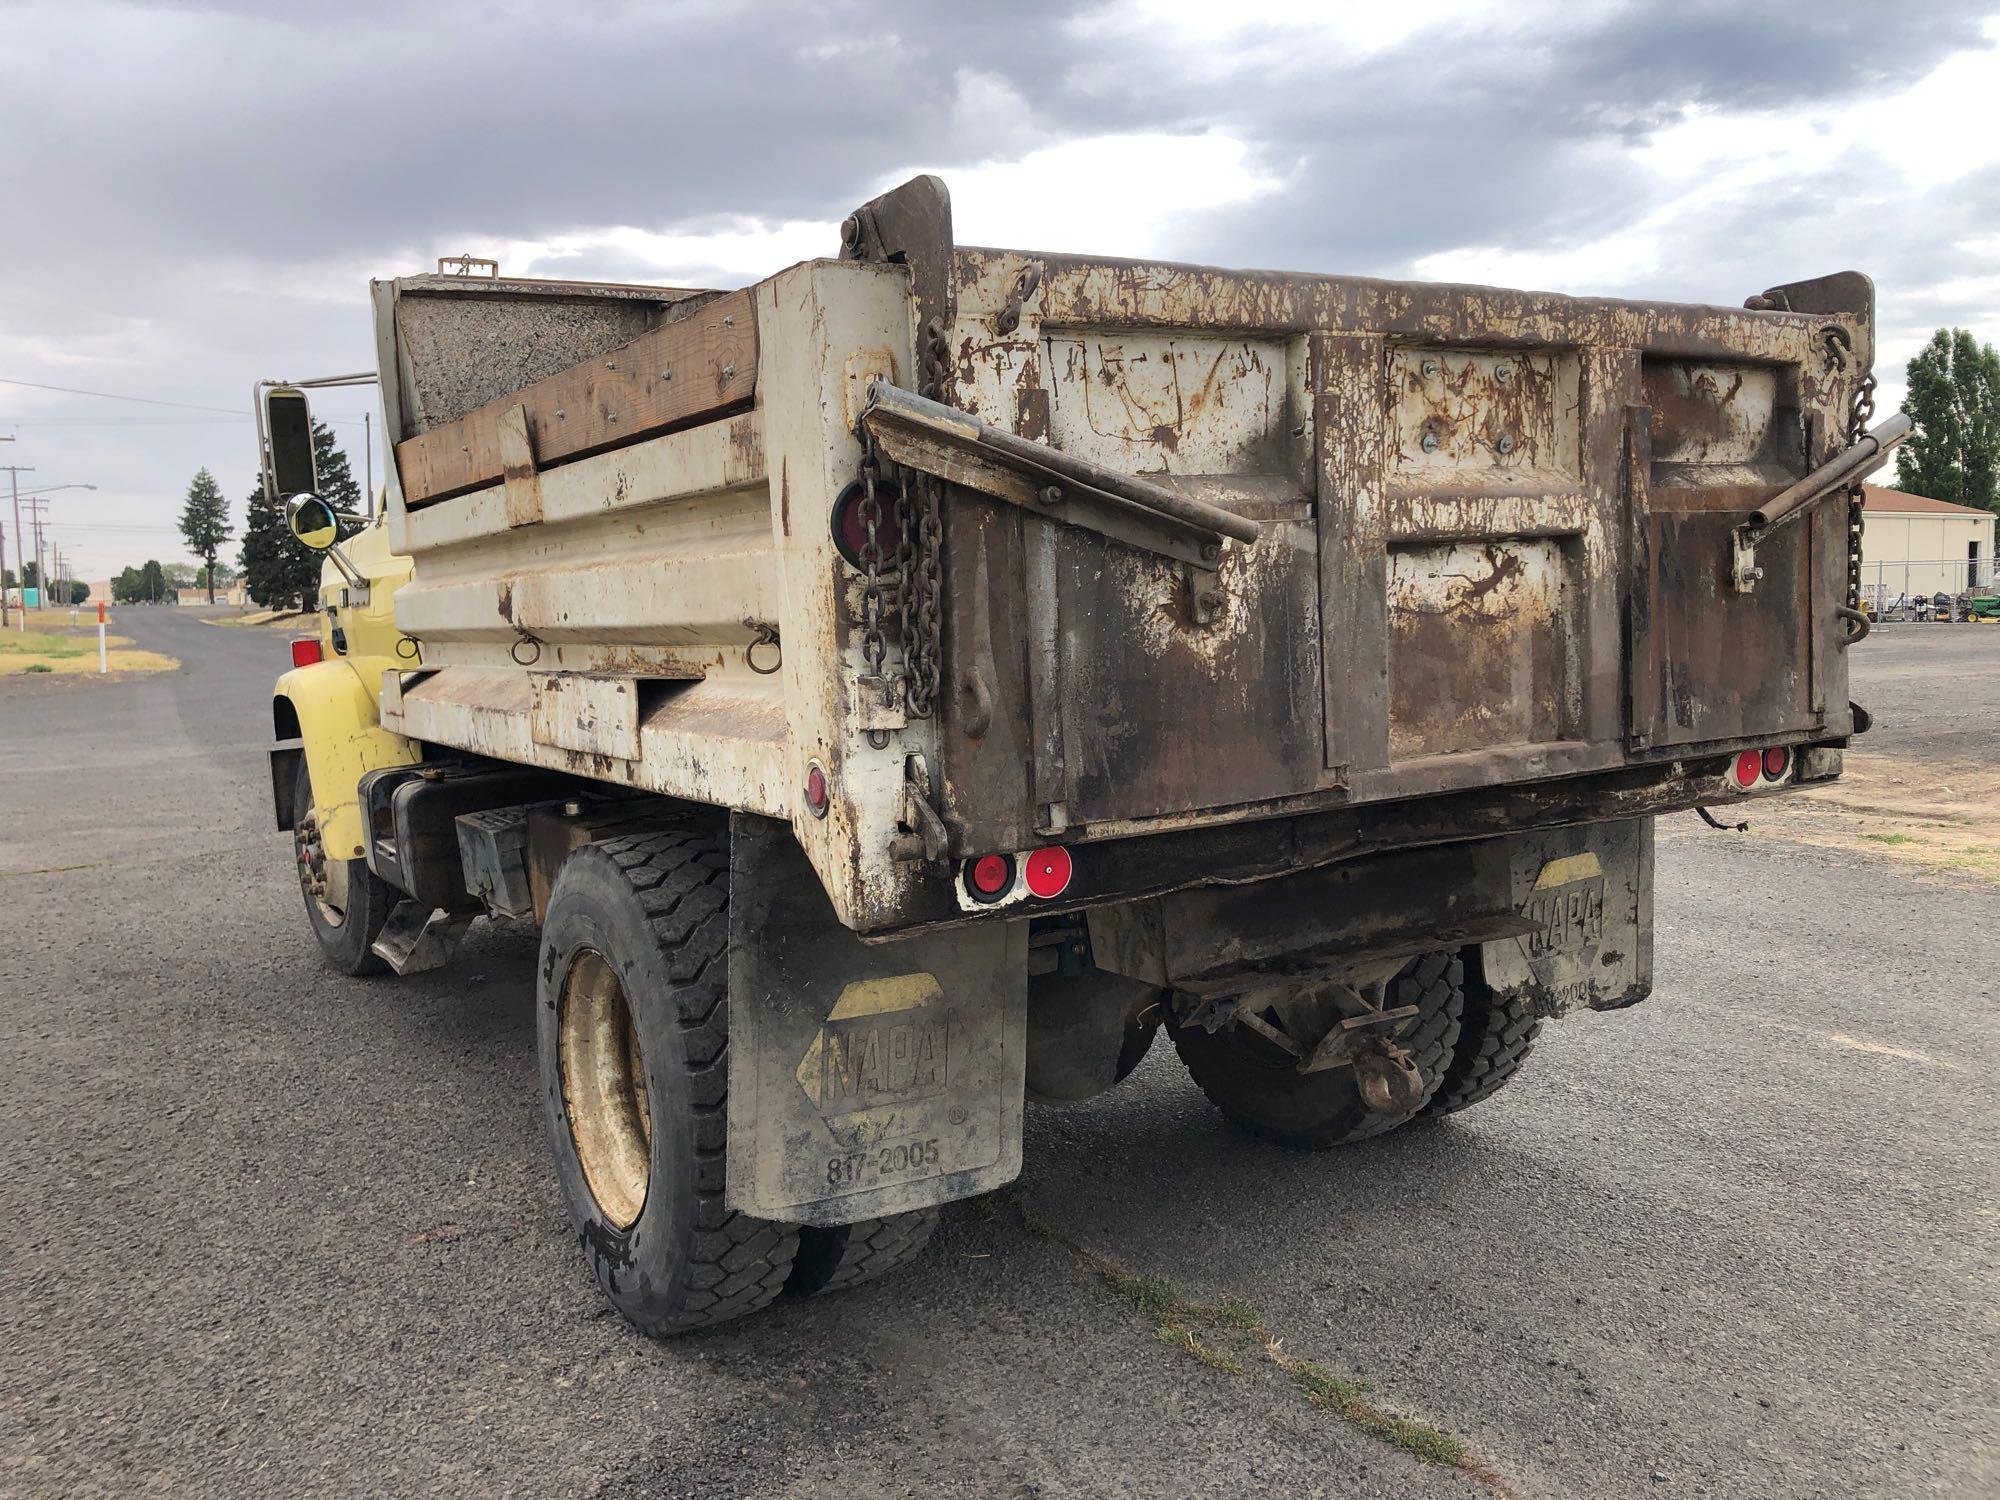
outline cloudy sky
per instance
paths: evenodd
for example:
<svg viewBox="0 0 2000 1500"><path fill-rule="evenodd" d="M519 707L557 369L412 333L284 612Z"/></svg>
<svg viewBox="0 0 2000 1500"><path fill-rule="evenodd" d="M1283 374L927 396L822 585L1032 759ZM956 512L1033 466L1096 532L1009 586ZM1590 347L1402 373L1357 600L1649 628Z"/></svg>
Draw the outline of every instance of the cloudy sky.
<svg viewBox="0 0 2000 1500"><path fill-rule="evenodd" d="M4 0L0 5L0 211L8 225L0 314L0 461L34 466L22 487L80 484L49 496L50 527L89 579L149 556L184 557L172 524L193 471L210 466L240 512L256 468L247 405L252 381L371 367L367 279L427 269L440 253L497 254L506 273L734 286L835 247L837 220L854 204L922 169L946 176L963 242L1733 303L1771 284L1853 266L1877 279L1889 404L1901 397L1901 365L1940 323L2000 340L2000 0L1862 4L1833 0L1680 0L1670 4L1463 0L1112 0L1091 4L797 3L348 0L133 4ZM364 393L322 400L359 470ZM54 385L165 404L57 393Z"/></svg>

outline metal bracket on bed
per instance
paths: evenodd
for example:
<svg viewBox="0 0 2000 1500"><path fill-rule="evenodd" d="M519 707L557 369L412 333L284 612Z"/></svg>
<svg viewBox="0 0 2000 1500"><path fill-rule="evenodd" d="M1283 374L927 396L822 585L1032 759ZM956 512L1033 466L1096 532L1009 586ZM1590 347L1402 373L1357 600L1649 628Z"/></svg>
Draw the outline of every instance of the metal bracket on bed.
<svg viewBox="0 0 2000 1500"><path fill-rule="evenodd" d="M955 409L879 380L872 383L860 423L891 461L1004 501L1053 521L1090 529L1119 541L1211 573L1219 566L1225 541L1253 544L1260 532L1259 523L1153 483L1062 452L988 424Z"/></svg>

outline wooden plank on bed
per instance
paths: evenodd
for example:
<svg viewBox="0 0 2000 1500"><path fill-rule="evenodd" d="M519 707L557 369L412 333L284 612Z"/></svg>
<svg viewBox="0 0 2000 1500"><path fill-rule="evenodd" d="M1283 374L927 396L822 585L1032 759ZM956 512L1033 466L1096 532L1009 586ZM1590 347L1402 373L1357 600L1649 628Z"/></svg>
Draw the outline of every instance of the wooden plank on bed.
<svg viewBox="0 0 2000 1500"><path fill-rule="evenodd" d="M519 406L525 413L530 446L542 469L748 405L755 393L757 351L753 306L748 291L719 296L627 344L482 405L462 417L395 445L405 504L417 505L500 480L506 471L501 431L509 413Z"/></svg>

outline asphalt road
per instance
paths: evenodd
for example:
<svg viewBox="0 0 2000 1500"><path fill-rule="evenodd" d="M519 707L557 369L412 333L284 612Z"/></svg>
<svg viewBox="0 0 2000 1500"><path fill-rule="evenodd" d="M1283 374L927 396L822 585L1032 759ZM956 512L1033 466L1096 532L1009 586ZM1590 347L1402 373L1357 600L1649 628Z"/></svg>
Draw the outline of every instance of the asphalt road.
<svg viewBox="0 0 2000 1500"><path fill-rule="evenodd" d="M407 981L346 981L320 966L300 913L287 840L271 831L264 746L283 637L132 609L117 628L186 666L148 679L0 682L0 1225L0 1489L21 1494L493 1491L676 1496L1492 1495L1496 1486L1430 1467L1306 1404L1278 1379L1210 1370L1168 1345L1064 1244L1031 1232L1013 1208L956 1205L926 1257L898 1279L664 1346L645 1342L606 1313L567 1234L539 1129L531 1016L532 931L480 928L447 970ZM1024 1201L1071 1242L1206 1299L1248 1298L1291 1352L1373 1384L1378 1400L1461 1436L1513 1496L1989 1496L2000 1491L1995 1149L2000 887L1915 873L1863 854L1703 832L1683 817L1660 840L1656 998L1641 1008L1555 1027L1516 1086L1473 1112L1336 1155L1299 1157L1240 1138L1210 1111L1164 1045L1126 1086L1083 1106L1029 1113ZM1957 714L1955 756L2000 755L2000 632L1955 631L1948 670L1921 637L1889 631L1857 652L1857 696L1886 708L1885 746L1932 712Z"/></svg>

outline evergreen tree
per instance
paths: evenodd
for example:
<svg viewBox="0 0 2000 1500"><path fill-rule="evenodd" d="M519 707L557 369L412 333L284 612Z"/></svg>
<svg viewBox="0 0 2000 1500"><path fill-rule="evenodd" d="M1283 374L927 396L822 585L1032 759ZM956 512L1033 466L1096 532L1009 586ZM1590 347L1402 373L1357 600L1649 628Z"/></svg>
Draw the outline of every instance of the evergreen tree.
<svg viewBox="0 0 2000 1500"><path fill-rule="evenodd" d="M161 565L157 560L148 560L139 571L138 596L141 602L155 604L163 602L169 589Z"/></svg>
<svg viewBox="0 0 2000 1500"><path fill-rule="evenodd" d="M337 511L360 512L363 508L364 498L352 472L348 457L341 448L331 427L318 419L312 421L312 435L319 495Z"/></svg>
<svg viewBox="0 0 2000 1500"><path fill-rule="evenodd" d="M292 535L286 522L283 498L266 494L261 477L247 499L247 521L238 560L251 598L266 608L289 608L311 600L317 589L321 565L319 556L300 545Z"/></svg>
<svg viewBox="0 0 2000 1500"><path fill-rule="evenodd" d="M1908 391L1901 409L1912 417L1916 430L1898 453L1898 483L1904 491L1974 507L2000 509L2000 356L1991 345L1978 345L1967 329L1940 329L1907 367Z"/></svg>
<svg viewBox="0 0 2000 1500"><path fill-rule="evenodd" d="M217 554L233 533L229 520L227 503L219 486L210 472L203 466L191 482L179 526L190 551L205 560L208 572L207 588L208 602L214 603L214 569Z"/></svg>
<svg viewBox="0 0 2000 1500"><path fill-rule="evenodd" d="M317 592L322 564L319 556L299 544L289 531L285 509L288 496L266 495L261 477L247 499L247 519L238 560L251 598L269 609L310 603ZM364 497L353 475L350 463L329 424L315 419L311 427L319 495L337 511L352 512L362 509Z"/></svg>

